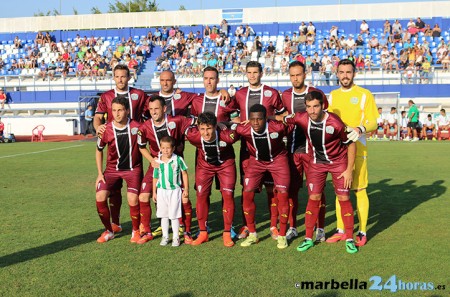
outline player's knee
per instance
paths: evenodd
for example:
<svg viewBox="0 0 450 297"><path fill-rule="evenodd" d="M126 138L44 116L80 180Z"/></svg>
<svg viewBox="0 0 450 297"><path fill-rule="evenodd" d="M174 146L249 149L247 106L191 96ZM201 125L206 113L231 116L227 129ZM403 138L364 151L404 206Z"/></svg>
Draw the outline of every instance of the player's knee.
<svg viewBox="0 0 450 297"><path fill-rule="evenodd" d="M139 201L141 202L148 203L150 199L151 195L150 193L141 193L139 196Z"/></svg>
<svg viewBox="0 0 450 297"><path fill-rule="evenodd" d="M139 199L137 194L135 193L128 192L127 195L127 197L129 205L134 206L138 205Z"/></svg>
<svg viewBox="0 0 450 297"><path fill-rule="evenodd" d="M100 191L96 193L96 201L98 202L102 202L106 201L108 196L109 196L109 193L106 191Z"/></svg>

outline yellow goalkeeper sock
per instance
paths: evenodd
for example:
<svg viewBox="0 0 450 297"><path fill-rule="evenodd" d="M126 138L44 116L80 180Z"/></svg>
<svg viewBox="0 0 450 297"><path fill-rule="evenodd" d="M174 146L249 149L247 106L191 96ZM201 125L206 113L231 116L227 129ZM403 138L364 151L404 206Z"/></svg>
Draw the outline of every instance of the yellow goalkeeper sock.
<svg viewBox="0 0 450 297"><path fill-rule="evenodd" d="M364 189L359 191L355 192L356 197L357 209L358 216L359 222L359 231L366 233L367 231L367 225L369 210L369 201L366 189Z"/></svg>

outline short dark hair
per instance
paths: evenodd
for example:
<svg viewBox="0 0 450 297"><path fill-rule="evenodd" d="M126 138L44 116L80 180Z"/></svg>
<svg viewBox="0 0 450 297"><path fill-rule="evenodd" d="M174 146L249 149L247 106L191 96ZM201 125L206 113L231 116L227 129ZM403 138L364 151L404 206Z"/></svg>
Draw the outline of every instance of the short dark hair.
<svg viewBox="0 0 450 297"><path fill-rule="evenodd" d="M249 110L249 113L256 113L260 112L263 113L264 118L265 118L267 114L267 110L266 109L263 105L259 104L255 104L251 106Z"/></svg>
<svg viewBox="0 0 450 297"><path fill-rule="evenodd" d="M164 136L160 139L159 143L160 141L160 144L164 142L165 143L170 143L172 147L175 147L175 141L173 137L169 136Z"/></svg>
<svg viewBox="0 0 450 297"><path fill-rule="evenodd" d="M212 71L216 73L216 77L218 78L219 77L219 73L216 67L210 66L208 66L204 68L203 73L203 74L208 71Z"/></svg>
<svg viewBox="0 0 450 297"><path fill-rule="evenodd" d="M427 117L432 117L432 115L430 114L428 114Z"/></svg>
<svg viewBox="0 0 450 297"><path fill-rule="evenodd" d="M347 59L343 59L339 61L338 66L339 69L339 66L344 65L351 65L353 69L354 73L356 71L356 67L352 60Z"/></svg>
<svg viewBox="0 0 450 297"><path fill-rule="evenodd" d="M305 70L305 66L304 63L303 63L299 61L294 61L290 63L288 68L291 69L293 67L302 67L303 71L305 72L306 68Z"/></svg>
<svg viewBox="0 0 450 297"><path fill-rule="evenodd" d="M125 70L127 73L127 77L130 77L130 71L127 65L121 64L117 64L114 68L113 72L113 76L116 70Z"/></svg>
<svg viewBox="0 0 450 297"><path fill-rule="evenodd" d="M259 69L259 72L262 72L262 67L261 63L260 63L256 61L251 61L247 63L246 66L246 70L248 70L248 68L253 67L255 67Z"/></svg>
<svg viewBox="0 0 450 297"><path fill-rule="evenodd" d="M160 102L161 106L165 106L166 104L165 99L162 97L158 95L154 95L150 97L149 102L153 102L158 101Z"/></svg>
<svg viewBox="0 0 450 297"><path fill-rule="evenodd" d="M405 112L407 111L402 111L401 113L402 115L407 113Z"/></svg>
<svg viewBox="0 0 450 297"><path fill-rule="evenodd" d="M323 104L323 96L321 92L316 91L312 91L312 92L307 93L305 97L305 101L310 101L317 100L321 103L319 104Z"/></svg>
<svg viewBox="0 0 450 297"><path fill-rule="evenodd" d="M446 111L443 107L440 111L445 113Z"/></svg>
<svg viewBox="0 0 450 297"><path fill-rule="evenodd" d="M409 100L408 103L415 104L413 100Z"/></svg>
<svg viewBox="0 0 450 297"><path fill-rule="evenodd" d="M391 111L393 111L397 109L396 107L391 107Z"/></svg>
<svg viewBox="0 0 450 297"><path fill-rule="evenodd" d="M210 112L205 112L200 114L199 113L197 120L197 125L205 124L207 125L216 126L217 124L217 118L214 113Z"/></svg>
<svg viewBox="0 0 450 297"><path fill-rule="evenodd" d="M129 102L127 98L121 97L116 97L112 100L111 105L117 103L115 104L119 104L123 106L125 106L123 107L127 110L129 110L130 106L129 108Z"/></svg>

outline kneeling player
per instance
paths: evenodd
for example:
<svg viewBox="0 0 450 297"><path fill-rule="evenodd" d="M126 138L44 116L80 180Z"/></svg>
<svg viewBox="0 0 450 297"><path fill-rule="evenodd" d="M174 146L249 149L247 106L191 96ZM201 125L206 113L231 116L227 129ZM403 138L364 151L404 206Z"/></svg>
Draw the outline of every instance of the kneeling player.
<svg viewBox="0 0 450 297"><path fill-rule="evenodd" d="M288 197L288 191L290 180L287 152L282 138L287 135L287 129L282 123L275 121L267 120L266 108L260 104L254 104L249 111L249 117L250 125L241 124L231 127L236 129L236 133L245 139L250 156L248 166L245 170L244 180L243 203L243 208L248 227L250 233L246 240L240 245L246 247L259 242L255 225L255 210L256 208L254 200L255 192L259 187L266 172L268 172L272 175L274 182L274 194L278 201L278 210L280 218L280 228L277 247L282 250L288 246L286 235L289 208Z"/></svg>
<svg viewBox="0 0 450 297"><path fill-rule="evenodd" d="M112 112L114 120L107 124L104 132L97 142L96 160L98 175L96 182L96 203L99 216L106 229L96 241L102 243L110 240L114 238L114 234L110 220L110 212L107 203L107 199L113 189L118 184L125 180L127 184L127 195L132 225L132 234L130 242L135 243L140 239L139 226L139 209L138 198L140 185L142 177L142 158L137 143L137 133L140 125L136 122L128 119L129 111L129 103L128 99L117 97L112 101ZM106 165L106 169L103 173L103 149L108 144L108 156Z"/></svg>
<svg viewBox="0 0 450 297"><path fill-rule="evenodd" d="M318 216L320 208L320 199L326 183L327 174L331 173L334 187L340 206L346 234L346 249L349 254L358 252L353 240L353 229L354 225L353 208L349 198L349 190L351 186L356 149L356 145L349 140L346 131L346 127L339 117L332 113L325 112L323 109L323 98L321 93L314 91L306 95L305 99L306 107L306 112L294 114L285 118L285 123L299 126L304 130L313 149L313 156L306 175L308 188L309 198L305 215L305 222L306 232L305 239L301 245L296 249L299 251L305 251L314 246L312 238L314 229Z"/></svg>
<svg viewBox="0 0 450 297"><path fill-rule="evenodd" d="M219 179L221 192L223 201L223 218L224 222L223 243L225 247L232 247L234 243L231 237L230 233L234 215L234 191L236 180L235 154L234 153L233 144L238 138L234 131L228 129L222 130L217 128L217 117L211 112L200 113L197 119L197 127L190 128L186 133L187 138L197 149L197 159L195 180L196 186L197 200L196 209L200 232L198 237L191 245L199 245L204 242L208 241L207 222L209 210L209 201L212 183L215 176Z"/></svg>

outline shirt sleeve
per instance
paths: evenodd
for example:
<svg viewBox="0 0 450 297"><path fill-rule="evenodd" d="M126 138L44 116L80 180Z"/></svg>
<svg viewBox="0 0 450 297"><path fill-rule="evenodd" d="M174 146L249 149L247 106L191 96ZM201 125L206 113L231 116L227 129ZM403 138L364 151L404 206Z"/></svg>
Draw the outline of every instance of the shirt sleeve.
<svg viewBox="0 0 450 297"><path fill-rule="evenodd" d="M364 116L362 124L366 130L366 132L371 132L376 130L377 129L377 125L378 111L375 100L373 96L370 92L366 92L366 100L364 108Z"/></svg>
<svg viewBox="0 0 450 297"><path fill-rule="evenodd" d="M106 134L107 136L107 131L105 131L105 132L100 139L100 136L97 140L97 150L99 151L103 151L103 150L107 144L106 137L107 137Z"/></svg>
<svg viewBox="0 0 450 297"><path fill-rule="evenodd" d="M183 158L179 156L178 157L178 161L180 165L181 170L186 171L188 168Z"/></svg>
<svg viewBox="0 0 450 297"><path fill-rule="evenodd" d="M160 169L159 168L155 168L153 171L153 178L159 179L159 175Z"/></svg>
<svg viewBox="0 0 450 297"><path fill-rule="evenodd" d="M102 95L97 103L97 107L95 113L98 114L96 113L100 114L103 114L107 112L107 108L106 105L105 100Z"/></svg>

